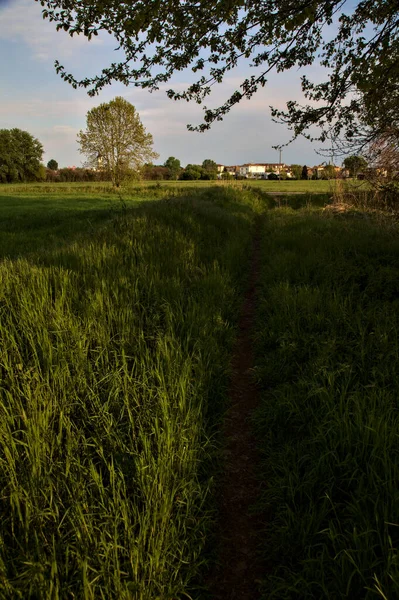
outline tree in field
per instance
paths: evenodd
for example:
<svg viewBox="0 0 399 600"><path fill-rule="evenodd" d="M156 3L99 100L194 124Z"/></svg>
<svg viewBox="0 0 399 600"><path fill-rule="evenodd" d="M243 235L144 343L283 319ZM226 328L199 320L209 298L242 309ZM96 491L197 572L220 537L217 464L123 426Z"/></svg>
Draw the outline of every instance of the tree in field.
<svg viewBox="0 0 399 600"><path fill-rule="evenodd" d="M302 171L302 166L297 164L294 164L290 166L292 172L294 176L297 180L301 179Z"/></svg>
<svg viewBox="0 0 399 600"><path fill-rule="evenodd" d="M325 81L314 85L305 74L301 79L304 95L311 103L303 107L292 101L288 102L286 111L273 110L272 114L290 127L295 137L301 134L309 136L309 129L314 123L322 127L319 139L340 135L342 131L351 139L356 133L360 116L364 124L364 115L375 124L378 131L387 127L388 119L377 111L387 94L397 99L392 104L394 111L398 98L399 14L397 0L325 0L319 3L312 0L254 0L246 3L241 0L217 0L213 2L187 2L180 0L150 3L134 0L128 3L117 0L105 0L89 4L80 0L40 0L44 17L54 21L58 29L64 29L72 35L83 34L89 39L103 30L113 35L124 55L119 62L106 65L98 75L78 80L56 61L56 68L63 78L75 87L83 86L92 96L114 81L152 90L169 81L176 72L190 66L197 79L183 91L168 89L169 98L203 102L210 93L214 83L220 83L231 71L245 62L247 73L239 86L223 104L212 109L205 106L203 123L190 129L206 130L244 98L250 98L266 84L269 73L308 67L318 62L327 72Z"/></svg>
<svg viewBox="0 0 399 600"><path fill-rule="evenodd" d="M192 164L188 164L180 176L180 179L185 180L198 180L201 178L202 172L202 167L199 165Z"/></svg>
<svg viewBox="0 0 399 600"><path fill-rule="evenodd" d="M134 106L120 96L115 99L92 109L87 113L87 131L80 131L78 135L78 142L80 146L80 152L87 156L87 165L95 168L100 166L112 180L114 186L118 187L131 172L137 172L146 163L159 156L152 150L153 142L152 134L147 133Z"/></svg>
<svg viewBox="0 0 399 600"><path fill-rule="evenodd" d="M301 175L301 179L304 180L308 180L308 168L305 164L302 169Z"/></svg>
<svg viewBox="0 0 399 600"><path fill-rule="evenodd" d="M325 166L322 172L322 178L328 180L337 178L336 177L336 173L335 169L333 165L330 164Z"/></svg>
<svg viewBox="0 0 399 600"><path fill-rule="evenodd" d="M58 162L56 160L52 159L47 163L47 168L53 171L57 171L58 169Z"/></svg>
<svg viewBox="0 0 399 600"><path fill-rule="evenodd" d="M41 143L29 133L19 129L15 128L10 130L4 129L0 129L0 182L6 183L33 181L40 179L40 166L43 153L43 147Z"/></svg>
<svg viewBox="0 0 399 600"><path fill-rule="evenodd" d="M361 156L357 156L353 155L355 156L350 156L345 158L343 162L345 168L349 170L350 177L356 178L358 174L362 172L367 166L367 162L365 158Z"/></svg>
<svg viewBox="0 0 399 600"><path fill-rule="evenodd" d="M205 179L215 180L217 177L218 171L216 162L210 159L205 159L202 164L202 178Z"/></svg>
<svg viewBox="0 0 399 600"><path fill-rule="evenodd" d="M169 179L175 180L178 179L181 169L181 165L180 160L176 158L171 156L165 161L164 166L165 167L169 170Z"/></svg>

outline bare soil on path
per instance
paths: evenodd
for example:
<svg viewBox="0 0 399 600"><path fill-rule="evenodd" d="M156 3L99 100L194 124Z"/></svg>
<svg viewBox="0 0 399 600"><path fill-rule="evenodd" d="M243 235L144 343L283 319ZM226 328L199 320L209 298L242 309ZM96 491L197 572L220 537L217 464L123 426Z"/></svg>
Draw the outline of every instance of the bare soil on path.
<svg viewBox="0 0 399 600"><path fill-rule="evenodd" d="M251 510L259 495L260 488L256 477L260 460L250 422L251 415L258 404L259 394L252 376L252 369L254 365L254 355L252 339L255 323L255 296L260 268L260 217L256 224L250 266L250 271L248 288L241 311L238 335L233 349L232 372L229 393L229 405L224 424L223 472L218 491L219 511L218 534L220 541L218 564L211 576L209 583L212 600L255 600L259 599L258 582L264 573L258 557L257 546L257 536L261 525L259 515L251 514Z"/></svg>

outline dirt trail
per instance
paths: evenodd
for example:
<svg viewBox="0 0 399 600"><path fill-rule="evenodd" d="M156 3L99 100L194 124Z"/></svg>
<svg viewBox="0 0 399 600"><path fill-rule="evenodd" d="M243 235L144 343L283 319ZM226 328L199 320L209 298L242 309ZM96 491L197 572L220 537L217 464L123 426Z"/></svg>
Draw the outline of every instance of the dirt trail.
<svg viewBox="0 0 399 600"><path fill-rule="evenodd" d="M259 485L255 479L260 459L255 446L254 436L248 419L258 404L259 394L252 380L251 369L254 365L254 351L251 337L254 331L255 309L255 291L260 269L260 219L256 225L251 260L249 285L241 311L238 334L233 351L232 367L233 371L229 392L230 404L224 424L224 472L219 489L219 535L221 540L218 565L212 575L210 585L213 600L257 600L259 596L257 583L264 573L257 557L256 537L259 530L259 516L250 515L250 510L257 500L259 493Z"/></svg>

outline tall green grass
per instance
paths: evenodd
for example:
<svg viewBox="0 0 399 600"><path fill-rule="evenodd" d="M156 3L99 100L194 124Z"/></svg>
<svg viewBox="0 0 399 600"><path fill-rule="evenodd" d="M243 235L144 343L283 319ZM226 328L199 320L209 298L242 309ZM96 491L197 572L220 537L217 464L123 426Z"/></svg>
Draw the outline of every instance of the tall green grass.
<svg viewBox="0 0 399 600"><path fill-rule="evenodd" d="M89 185L75 184L18 184L0 186L0 258L8 257L13 258L34 252L54 249L96 230L102 224L143 202L165 199L187 195L187 189L170 186L165 188L155 184L142 187L130 187L117 192L109 186L94 184Z"/></svg>
<svg viewBox="0 0 399 600"><path fill-rule="evenodd" d="M386 222L377 223L365 213L355 212L332 218L310 207L295 211L285 207L269 212L264 229L257 335L257 364L255 373L262 390L262 403L255 420L263 456L263 479L265 484L259 508L270 519L263 532L263 553L270 566L263 583L263 598L283 600L329 598L359 600L377 598L392 600L399 597L399 409L399 242L397 226L388 227Z"/></svg>
<svg viewBox="0 0 399 600"><path fill-rule="evenodd" d="M205 543L213 524L214 513L211 498L216 427L225 396L231 343L247 267L254 213L260 209L260 200L228 189L142 204L109 219L73 241L30 253L27 257L0 261L0 597L7 599L156 599L199 598Z"/></svg>

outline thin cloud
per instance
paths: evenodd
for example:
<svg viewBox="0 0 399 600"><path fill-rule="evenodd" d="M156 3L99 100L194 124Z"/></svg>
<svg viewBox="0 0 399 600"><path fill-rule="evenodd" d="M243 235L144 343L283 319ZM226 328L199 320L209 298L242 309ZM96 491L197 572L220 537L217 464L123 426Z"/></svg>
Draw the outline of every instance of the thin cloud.
<svg viewBox="0 0 399 600"><path fill-rule="evenodd" d="M40 5L32 0L17 0L7 5L2 11L1 18L0 40L23 42L30 48L33 58L39 61L53 61L56 55L63 59L82 51L82 46L87 46L87 39L82 36L75 36L73 40L66 32L57 32L54 24L43 20ZM104 42L96 37L90 44L100 45Z"/></svg>
<svg viewBox="0 0 399 600"><path fill-rule="evenodd" d="M57 125L52 128L52 130L54 133L66 136L72 136L70 135L76 136L79 130L76 128L69 125Z"/></svg>

